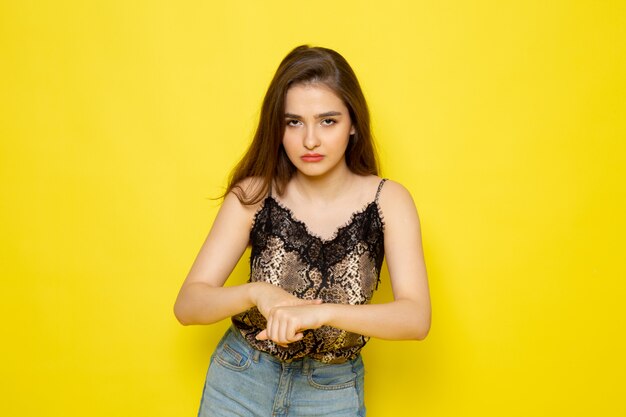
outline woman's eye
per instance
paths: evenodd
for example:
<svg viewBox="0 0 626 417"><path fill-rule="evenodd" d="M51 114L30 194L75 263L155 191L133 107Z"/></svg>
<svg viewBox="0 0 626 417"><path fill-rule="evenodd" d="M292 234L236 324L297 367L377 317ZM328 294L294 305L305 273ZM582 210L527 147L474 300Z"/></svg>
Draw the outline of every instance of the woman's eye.
<svg viewBox="0 0 626 417"><path fill-rule="evenodd" d="M336 123L336 120L332 119L325 119L323 120L322 121L322 125L324 125L328 126L333 124Z"/></svg>
<svg viewBox="0 0 626 417"><path fill-rule="evenodd" d="M299 120L291 119L292 120L288 120L287 123L288 126L298 126L301 122Z"/></svg>

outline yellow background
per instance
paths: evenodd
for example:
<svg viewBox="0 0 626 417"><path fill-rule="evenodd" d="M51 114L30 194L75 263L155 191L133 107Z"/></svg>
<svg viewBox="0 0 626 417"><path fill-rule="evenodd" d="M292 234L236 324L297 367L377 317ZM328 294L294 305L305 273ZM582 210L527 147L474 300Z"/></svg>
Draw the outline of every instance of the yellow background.
<svg viewBox="0 0 626 417"><path fill-rule="evenodd" d="M209 199L222 191L228 172L250 141L265 89L280 60L294 46L305 43L330 47L342 53L356 70L369 102L385 175L410 188L420 213L433 305L432 331L422 343L372 340L364 350L368 416L625 416L625 268L626 8L622 1L352 1L348 2L206 1L5 1L0 2L0 170L1 180L0 313L2 318L0 414L4 416L192 416L196 413L209 356L228 321L212 326L182 327L171 313L175 296L216 214L218 203ZM236 269L232 283L245 281L247 256ZM376 301L390 299L387 272Z"/></svg>

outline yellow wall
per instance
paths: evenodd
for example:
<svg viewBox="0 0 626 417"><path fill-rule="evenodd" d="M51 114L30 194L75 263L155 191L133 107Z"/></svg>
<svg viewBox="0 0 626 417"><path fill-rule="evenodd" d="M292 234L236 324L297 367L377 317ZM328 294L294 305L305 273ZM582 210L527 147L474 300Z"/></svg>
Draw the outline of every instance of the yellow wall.
<svg viewBox="0 0 626 417"><path fill-rule="evenodd" d="M175 296L216 214L217 203L208 199L221 191L227 175L251 137L263 94L280 59L295 45L306 43L331 47L341 52L355 68L370 104L385 175L406 185L412 191L421 215L433 303L433 331L424 342L371 341L365 349L367 404L371 416L623 416L625 364L625 253L626 7L620 1L386 1L316 2L56 0L0 2L0 151L2 319L0 414L4 416L193 416L196 412L209 355L228 322L208 327L181 327L171 313ZM385 273L378 302L390 298L388 277ZM237 268L233 283L246 279L246 258Z"/></svg>

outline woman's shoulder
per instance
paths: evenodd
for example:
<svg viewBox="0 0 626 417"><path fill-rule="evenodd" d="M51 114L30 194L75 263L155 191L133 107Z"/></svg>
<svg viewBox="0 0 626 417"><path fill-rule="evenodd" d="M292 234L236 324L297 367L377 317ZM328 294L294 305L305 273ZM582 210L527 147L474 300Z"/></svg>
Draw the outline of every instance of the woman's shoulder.
<svg viewBox="0 0 626 417"><path fill-rule="evenodd" d="M265 183L261 177L248 177L232 185L231 189L225 196L222 205L222 210L238 213L251 222L257 212L263 205L268 192Z"/></svg>
<svg viewBox="0 0 626 417"><path fill-rule="evenodd" d="M408 198L412 199L409 190L398 182L387 177L383 177L376 175L367 175L363 176L360 176L358 186L362 191L360 192L365 195L366 199L370 199L373 194L375 196L376 201L394 203L402 201Z"/></svg>
<svg viewBox="0 0 626 417"><path fill-rule="evenodd" d="M370 187L376 189L377 195L382 199L394 201L396 199L404 199L411 196L411 195L407 188L398 182L392 179L375 175L370 175L363 178L363 181L370 184Z"/></svg>
<svg viewBox="0 0 626 417"><path fill-rule="evenodd" d="M386 237L395 241L399 238L401 242L407 236L411 236L411 231L419 230L419 215L413 198L409 189L397 181L386 178L380 190L378 200L378 207L379 213L384 222Z"/></svg>
<svg viewBox="0 0 626 417"><path fill-rule="evenodd" d="M269 186L264 178L260 177L247 177L231 185L227 196L232 195L236 197L243 205L256 206L263 201L268 194L270 186Z"/></svg>
<svg viewBox="0 0 626 417"><path fill-rule="evenodd" d="M379 204L384 211L390 211L394 212L402 208L406 209L407 208L415 210L414 200L409 190L402 184L390 178L379 178L380 183L377 195L377 197Z"/></svg>

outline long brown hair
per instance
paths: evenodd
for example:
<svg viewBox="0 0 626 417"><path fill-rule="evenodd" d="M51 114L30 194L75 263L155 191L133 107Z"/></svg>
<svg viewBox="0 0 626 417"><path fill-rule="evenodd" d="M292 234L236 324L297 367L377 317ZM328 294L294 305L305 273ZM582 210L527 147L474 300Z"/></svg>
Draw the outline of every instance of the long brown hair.
<svg viewBox="0 0 626 417"><path fill-rule="evenodd" d="M355 74L345 59L338 53L331 49L301 45L292 50L281 62L270 84L262 104L259 123L251 144L244 156L232 171L226 194L233 190L242 204L250 205L258 202L268 193L273 180L278 194L282 194L286 185L297 170L289 159L282 145L285 126L285 118L284 114L286 93L291 86L302 83L322 83L334 91L343 101L348 109L355 132L350 138L345 154L347 166L353 172L360 175L378 174L378 162L371 131L369 112L365 98ZM254 181L255 185L243 190L242 181L247 178L254 178L261 181Z"/></svg>

